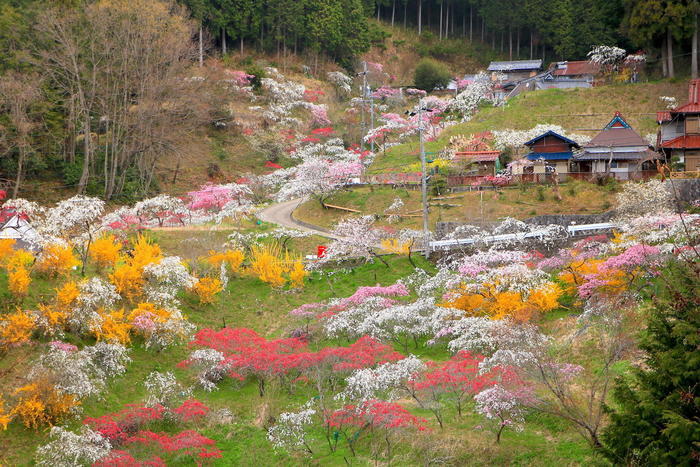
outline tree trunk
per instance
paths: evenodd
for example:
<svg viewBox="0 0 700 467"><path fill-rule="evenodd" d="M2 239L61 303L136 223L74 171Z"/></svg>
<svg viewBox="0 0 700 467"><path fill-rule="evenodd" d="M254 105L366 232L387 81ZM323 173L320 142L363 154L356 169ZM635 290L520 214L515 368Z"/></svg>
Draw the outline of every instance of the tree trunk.
<svg viewBox="0 0 700 467"><path fill-rule="evenodd" d="M694 79L698 78L698 14L695 14L694 21L694 25L692 38L691 53L691 78Z"/></svg>
<svg viewBox="0 0 700 467"><path fill-rule="evenodd" d="M406 30L407 26L407 7L408 1L406 0L404 4L403 26L403 29Z"/></svg>
<svg viewBox="0 0 700 467"><path fill-rule="evenodd" d="M502 31L501 34L500 48L500 52L503 53L504 51L505 32L506 31Z"/></svg>
<svg viewBox="0 0 700 467"><path fill-rule="evenodd" d="M473 41L473 8L474 7L470 6L470 15L469 19L470 23L469 36L470 42Z"/></svg>
<svg viewBox="0 0 700 467"><path fill-rule="evenodd" d="M89 115L86 115L84 125L83 123L84 141L84 152L82 172L78 185L78 194L83 194L87 184L89 176L89 169L91 161L91 155L92 149L91 144L91 129L89 121Z"/></svg>
<svg viewBox="0 0 700 467"><path fill-rule="evenodd" d="M519 59L520 57L520 29L518 26L516 29L516 59Z"/></svg>
<svg viewBox="0 0 700 467"><path fill-rule="evenodd" d="M534 55L534 37L533 31L530 31L530 60L532 60Z"/></svg>
<svg viewBox="0 0 700 467"><path fill-rule="evenodd" d="M240 42L240 55L243 56L244 52L244 41L242 36L241 35Z"/></svg>
<svg viewBox="0 0 700 467"><path fill-rule="evenodd" d="M441 2L440 5L440 11L439 30L439 39L442 40L443 36L443 2Z"/></svg>
<svg viewBox="0 0 700 467"><path fill-rule="evenodd" d="M508 30L509 48L509 60L513 60L513 45L512 28L510 25Z"/></svg>
<svg viewBox="0 0 700 467"><path fill-rule="evenodd" d="M668 66L667 51L668 49L666 43L666 37L664 36L661 47L661 55L662 69L662 73L663 77L668 77Z"/></svg>
<svg viewBox="0 0 700 467"><path fill-rule="evenodd" d="M393 0L392 7L391 25L392 29L394 27L395 19L395 14L396 0Z"/></svg>
<svg viewBox="0 0 700 467"><path fill-rule="evenodd" d="M222 28L222 53L224 56L228 53L227 52L226 32L224 28Z"/></svg>
<svg viewBox="0 0 700 467"><path fill-rule="evenodd" d="M201 68L203 65L203 27L201 22L200 21L199 34L199 64Z"/></svg>
<svg viewBox="0 0 700 467"><path fill-rule="evenodd" d="M381 7L379 3L377 3L377 16L376 18L378 22L380 19L380 7Z"/></svg>
<svg viewBox="0 0 700 467"><path fill-rule="evenodd" d="M418 34L421 35L422 31L422 0L417 0L419 1L418 8Z"/></svg>
<svg viewBox="0 0 700 467"><path fill-rule="evenodd" d="M673 54L673 40L672 33L670 27L667 30L667 44L668 50L667 54L668 62L668 73L670 79L675 77L674 67Z"/></svg>
<svg viewBox="0 0 700 467"><path fill-rule="evenodd" d="M12 198L17 198L22 180L24 167L24 163L26 156L26 152L27 152L25 144L20 144L19 149L19 153L17 165L17 170L15 182L13 190Z"/></svg>
<svg viewBox="0 0 700 467"><path fill-rule="evenodd" d="M485 39L485 35L484 37L485 31L484 32L485 27L485 23L483 18L481 18L481 42L483 43Z"/></svg>

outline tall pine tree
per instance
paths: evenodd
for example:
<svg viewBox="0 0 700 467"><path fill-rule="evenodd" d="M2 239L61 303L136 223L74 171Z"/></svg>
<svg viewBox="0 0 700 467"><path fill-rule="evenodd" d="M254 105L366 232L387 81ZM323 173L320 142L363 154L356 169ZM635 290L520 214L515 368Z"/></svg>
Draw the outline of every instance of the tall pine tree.
<svg viewBox="0 0 700 467"><path fill-rule="evenodd" d="M647 328L642 335L640 347L646 354L645 363L635 370L629 379L618 381L613 392L616 407L610 410L611 422L603 434L606 453L615 463L624 463L630 465L698 465L700 461L700 268L697 262L671 265L658 279L661 293L652 297L653 309L650 314Z"/></svg>

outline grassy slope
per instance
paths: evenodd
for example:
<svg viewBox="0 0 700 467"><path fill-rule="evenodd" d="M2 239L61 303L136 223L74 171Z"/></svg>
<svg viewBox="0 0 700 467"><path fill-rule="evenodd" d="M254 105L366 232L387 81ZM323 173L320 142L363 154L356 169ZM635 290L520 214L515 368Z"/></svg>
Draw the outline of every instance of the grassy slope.
<svg viewBox="0 0 700 467"><path fill-rule="evenodd" d="M404 439L395 446L394 464L415 465L423 462L415 454L416 449L430 450L441 455L451 455L457 464L534 464L538 465L569 464L588 464L598 459L571 428L556 420L541 416L530 416L524 433L506 432L500 445L493 444L493 435L481 427L484 422L474 415L465 415L461 420L449 410L446 414L448 422L445 431L440 431L430 414L420 411L409 402L415 412L428 419L431 429L426 438ZM380 263L344 269L331 276L313 274L304 290L296 292L274 291L257 279L245 276L232 279L215 304L204 307L188 296L181 297L183 312L199 327L219 327L225 321L228 326L249 327L268 337L285 335L298 324L290 320L288 312L302 303L315 302L338 296L349 296L360 285L390 285L413 270L406 258L389 258L391 268L386 268ZM280 389L260 399L255 382L235 385L230 382L221 383L221 389L213 393L195 392L195 396L214 409L227 407L234 415L233 423L226 425L209 424L200 428L204 434L214 438L225 455L215 465L248 465L253 458L260 465L345 465L344 456L351 458L345 447L330 455L319 432L312 443L315 454L311 456L273 451L268 443L263 425L269 416L298 406L311 396L311 390L300 385L292 395ZM83 402L84 416L96 416L118 410L126 403L138 403L144 396L143 379L152 371L173 371L181 382L192 385L191 373L174 367L187 354L186 345L178 346L159 353L147 351L136 340L131 353L132 361L125 376L113 380L101 399L88 399ZM46 431L35 432L13 423L7 431L0 433L0 465L28 465L36 446L46 442ZM0 357L0 394L22 384L26 375L26 368L43 348L38 341L28 346L13 348ZM31 308L42 298L50 297L57 283L37 278L24 305ZM160 231L157 235L169 254L182 254L188 251L179 233ZM5 273L0 273L0 302L4 313L12 309ZM419 346L408 351L429 358L443 359L447 357L443 350ZM358 458L351 460L356 465L371 465L370 447L364 446ZM68 336L66 340L83 345L91 344L89 339L79 340ZM431 270L433 266L417 258L419 266ZM334 344L324 341L313 346ZM68 424L75 429L79 421Z"/></svg>
<svg viewBox="0 0 700 467"><path fill-rule="evenodd" d="M505 188L498 193L492 191L480 192L467 192L454 195L449 195L449 199L435 200L431 203L430 223L432 228L437 221L453 221L475 223L496 221L506 216L521 219L544 214L589 214L603 212L611 206L613 194L612 187L602 187L589 183L576 181L560 186L561 201L557 200L551 186L541 187L529 186ZM364 214L383 214L396 197L401 198L404 203L403 213L410 213L421 208L420 194L419 190L394 189L387 187L364 187L339 192L326 203L360 210ZM297 219L324 227L329 227L350 214L336 209L324 209L315 201L308 201L298 208L294 214ZM422 222L420 217L406 217L399 223L393 225L397 228L419 228Z"/></svg>
<svg viewBox="0 0 700 467"><path fill-rule="evenodd" d="M687 83L651 82L653 83L622 84L585 89L551 90L530 92L509 100L506 107L486 108L479 111L471 121L453 126L444 131L436 141L426 143L426 151L436 151L445 147L451 136L462 134L468 135L487 130L518 129L528 129L540 124L557 124L574 133L593 135L611 119L615 111L620 111L636 131L643 136L647 134L656 132L655 112L664 108L658 96L675 96L682 103L686 95ZM376 173L393 171L418 160L417 152L418 148L417 138L412 138L409 142L387 149L386 154L379 154L369 170ZM596 131L583 131L586 129L593 129Z"/></svg>

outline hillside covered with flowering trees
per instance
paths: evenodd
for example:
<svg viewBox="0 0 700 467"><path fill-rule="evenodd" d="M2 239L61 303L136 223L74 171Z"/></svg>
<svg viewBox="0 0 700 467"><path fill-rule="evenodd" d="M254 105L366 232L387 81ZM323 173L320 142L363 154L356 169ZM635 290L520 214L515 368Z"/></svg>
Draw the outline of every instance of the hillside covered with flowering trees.
<svg viewBox="0 0 700 467"><path fill-rule="evenodd" d="M28 244L0 239L2 390L0 420L3 460L14 465L31 458L39 465L245 464L243 453L252 449L268 462L377 462L416 464L442 459L460 465L479 452L484 463L511 462L553 442L562 444L545 459L579 463L617 461L639 457L680 461L695 456L692 443L680 444L675 437L692 438L698 425L686 400L692 399L697 347L684 335L696 334L700 217L676 210L668 185L655 181L626 185L617 197L618 228L613 236L601 235L561 242L560 230L553 227L535 244L524 240L447 252L434 262L408 256L411 234L393 234L362 217L340 223L323 259L304 262L289 241L304 238L305 232L279 229L257 234L239 229L221 246L201 257L184 259L161 249L154 237L165 225L244 225L256 208L251 189L242 184L207 185L180 200L163 195L109 212L101 200L77 195L48 207L20 199L6 200L2 208L31 218L35 230ZM627 440L629 451L619 444L630 423L644 423L644 417L628 399L650 397L642 387L669 370L677 374L667 382L684 396L659 401L663 427L641 455L634 449L647 438ZM292 187L304 186L293 172L278 188L282 199ZM526 225L511 218L493 232L520 232ZM668 355L669 342L653 339L668 332L680 339ZM687 370L671 369L670 355L681 356ZM339 163L353 153L338 148ZM392 254L380 257L381 245Z"/></svg>

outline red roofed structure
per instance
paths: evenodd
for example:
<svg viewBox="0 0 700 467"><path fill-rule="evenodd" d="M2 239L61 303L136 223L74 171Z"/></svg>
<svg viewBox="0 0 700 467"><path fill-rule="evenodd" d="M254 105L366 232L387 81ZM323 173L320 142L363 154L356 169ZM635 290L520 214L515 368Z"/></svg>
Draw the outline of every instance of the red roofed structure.
<svg viewBox="0 0 700 467"><path fill-rule="evenodd" d="M689 82L688 95L688 101L684 104L666 112L657 112L657 123L659 123L658 142L659 148L664 154L667 160L679 166L686 171L700 171L700 79L694 79Z"/></svg>
<svg viewBox="0 0 700 467"><path fill-rule="evenodd" d="M479 151L470 150L468 151L455 152L454 162L473 163L477 165L475 175L495 175L497 168L498 159L501 153L500 151L492 150L485 150Z"/></svg>

